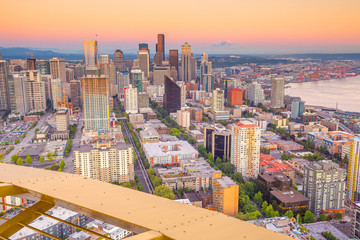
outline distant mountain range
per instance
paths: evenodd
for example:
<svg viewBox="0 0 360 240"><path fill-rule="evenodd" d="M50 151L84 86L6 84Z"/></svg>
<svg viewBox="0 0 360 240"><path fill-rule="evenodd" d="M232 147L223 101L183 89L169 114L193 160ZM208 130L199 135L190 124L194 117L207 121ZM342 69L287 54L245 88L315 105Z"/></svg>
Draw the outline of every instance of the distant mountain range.
<svg viewBox="0 0 360 240"><path fill-rule="evenodd" d="M72 54L68 53L61 53L49 50L42 50L30 48L16 47L12 47L8 48L0 47L0 51L2 55L3 59L25 59L30 58L31 54L37 59L42 59L47 60L52 58L55 57L63 58L67 60L83 60L85 55L77 53ZM125 59L128 60L134 59L137 57L136 54L125 54Z"/></svg>

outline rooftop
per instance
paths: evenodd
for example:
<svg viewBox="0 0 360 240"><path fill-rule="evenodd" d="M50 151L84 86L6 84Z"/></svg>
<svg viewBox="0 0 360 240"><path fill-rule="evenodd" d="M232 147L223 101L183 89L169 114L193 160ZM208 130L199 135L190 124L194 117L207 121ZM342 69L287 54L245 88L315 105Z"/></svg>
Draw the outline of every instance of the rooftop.
<svg viewBox="0 0 360 240"><path fill-rule="evenodd" d="M234 124L242 128L256 128L259 126L254 125L252 122L248 121L241 121L243 122L236 123Z"/></svg>
<svg viewBox="0 0 360 240"><path fill-rule="evenodd" d="M224 188L230 188L231 185L237 185L232 179L227 176L224 176L220 178L216 178L215 181L216 181Z"/></svg>
<svg viewBox="0 0 360 240"><path fill-rule="evenodd" d="M143 148L148 157L160 157L178 155L187 155L194 154L198 155L198 151L191 146L187 141L176 141L172 142L168 142L150 143L144 143Z"/></svg>
<svg viewBox="0 0 360 240"><path fill-rule="evenodd" d="M293 203L305 201L309 201L309 199L294 189L290 187L290 191L285 192L278 190L274 190L270 191L270 193L282 202L285 203Z"/></svg>

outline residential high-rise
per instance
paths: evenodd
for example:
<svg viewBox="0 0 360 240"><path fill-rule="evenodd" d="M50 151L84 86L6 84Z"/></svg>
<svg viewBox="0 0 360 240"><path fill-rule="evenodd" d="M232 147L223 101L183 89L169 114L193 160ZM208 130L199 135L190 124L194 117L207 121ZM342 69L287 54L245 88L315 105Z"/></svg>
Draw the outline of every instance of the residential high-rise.
<svg viewBox="0 0 360 240"><path fill-rule="evenodd" d="M51 80L53 79L51 75L44 75L40 74L41 81L44 83L45 89L45 93L46 101L51 101L52 103L53 99L53 96L51 86ZM47 107L49 107L48 105Z"/></svg>
<svg viewBox="0 0 360 240"><path fill-rule="evenodd" d="M271 90L271 108L282 108L284 105L284 90L285 90L284 86L285 82L285 78L283 77L274 77L273 79L272 77Z"/></svg>
<svg viewBox="0 0 360 240"><path fill-rule="evenodd" d="M339 165L335 163L330 160L322 160L315 163L309 164L304 166L304 175L303 192L304 196L309 197L309 209L317 218L322 214L335 216L337 212L342 212L344 215L345 207L345 202L346 176L346 170L339 167Z"/></svg>
<svg viewBox="0 0 360 240"><path fill-rule="evenodd" d="M143 91L143 87L142 86L144 79L144 72L142 70L138 70L139 69L135 70L131 70L130 75L130 81L133 86L137 88L138 93Z"/></svg>
<svg viewBox="0 0 360 240"><path fill-rule="evenodd" d="M108 77L88 76L82 78L81 82L82 87L81 88L82 90L84 118L84 125L86 130L97 130L100 132L108 132L110 127L110 121L109 117L110 113L109 104L109 90Z"/></svg>
<svg viewBox="0 0 360 240"><path fill-rule="evenodd" d="M185 110L178 110L177 113L177 121L178 125L188 130L190 126L190 112Z"/></svg>
<svg viewBox="0 0 360 240"><path fill-rule="evenodd" d="M138 89L130 84L126 87L124 89L124 101L125 109L126 113L138 113Z"/></svg>
<svg viewBox="0 0 360 240"><path fill-rule="evenodd" d="M138 53L139 66L140 70L144 73L144 77L146 81L147 80L149 76L149 59L150 61L149 51L145 50L139 50Z"/></svg>
<svg viewBox="0 0 360 240"><path fill-rule="evenodd" d="M16 111L16 97L15 92L14 79L12 74L8 74L7 78L8 82L8 86L9 102L9 108L12 112Z"/></svg>
<svg viewBox="0 0 360 240"><path fill-rule="evenodd" d="M128 86L130 83L130 79L129 72L127 71L119 71L121 72L117 72L117 79L118 93L118 97L120 98L124 98L124 88Z"/></svg>
<svg viewBox="0 0 360 240"><path fill-rule="evenodd" d="M170 68L175 67L176 69L176 71L178 71L179 59L178 54L178 50L176 49L171 49L173 50L169 50L169 60Z"/></svg>
<svg viewBox="0 0 360 240"><path fill-rule="evenodd" d="M180 81L176 81L177 84L180 88L180 100L181 108L186 107L186 84L184 82Z"/></svg>
<svg viewBox="0 0 360 240"><path fill-rule="evenodd" d="M164 89L165 91L163 99L163 103L164 109L170 113L174 113L181 109L181 87L175 82L171 79L169 77L165 76L165 87Z"/></svg>
<svg viewBox="0 0 360 240"><path fill-rule="evenodd" d="M16 103L16 108L15 112L17 112L23 115L27 114L29 111L28 91L27 90L27 78L24 76L19 75L21 74L13 74L14 86L15 97Z"/></svg>
<svg viewBox="0 0 360 240"><path fill-rule="evenodd" d="M50 66L49 61L45 60L39 60L37 61L36 62L36 70L39 70L40 74L45 75L49 75L50 73Z"/></svg>
<svg viewBox="0 0 360 240"><path fill-rule="evenodd" d="M162 65L155 65L153 69L153 84L156 85L160 85L164 84L164 76L166 76L170 77L170 66L169 64L166 64ZM163 62L166 63L168 62ZM176 79L175 80L176 82Z"/></svg>
<svg viewBox="0 0 360 240"><path fill-rule="evenodd" d="M212 92L212 99L211 110L214 111L224 111L224 91L218 88Z"/></svg>
<svg viewBox="0 0 360 240"><path fill-rule="evenodd" d="M84 40L83 45L84 53L85 65L86 67L91 66L96 66L97 64L98 54L98 50L97 41L95 40Z"/></svg>
<svg viewBox="0 0 360 240"><path fill-rule="evenodd" d="M74 162L75 174L82 175L82 176L107 182L126 182L133 181L135 176L134 171L134 151L132 146L130 145L120 143L112 146L111 143L99 145L93 148L89 145L83 145L78 148L74 151Z"/></svg>
<svg viewBox="0 0 360 240"><path fill-rule="evenodd" d="M52 95L53 103L53 109L56 110L61 107L62 107L60 103L62 102L66 103L64 101L63 84L63 80L61 79L52 79L51 82Z"/></svg>
<svg viewBox="0 0 360 240"><path fill-rule="evenodd" d="M29 106L29 110L32 111L36 112L45 111L46 109L46 101L45 84L42 80L39 71L35 70L24 71L20 72L20 75L26 77L27 81L27 91Z"/></svg>
<svg viewBox="0 0 360 240"><path fill-rule="evenodd" d="M256 178L259 173L260 149L260 135L261 131L259 127L248 121L244 121L232 125L232 129L231 150L231 164L235 165L236 171L241 173L244 177L249 178Z"/></svg>
<svg viewBox="0 0 360 240"><path fill-rule="evenodd" d="M214 171L213 174L212 190L213 192L213 204L214 210L225 214L231 216L235 216L238 212L239 191L239 187L232 179L227 176L222 176L222 171Z"/></svg>
<svg viewBox="0 0 360 240"><path fill-rule="evenodd" d="M254 105L259 105L257 104L261 103L263 104L265 100L264 93L264 91L262 87L259 83L255 82L252 82L248 87L248 99L249 101L254 103Z"/></svg>
<svg viewBox="0 0 360 240"><path fill-rule="evenodd" d="M138 108L148 108L150 107L149 102L149 94L145 92L139 92L137 96L138 100Z"/></svg>
<svg viewBox="0 0 360 240"><path fill-rule="evenodd" d="M126 65L124 59L124 53L120 50L118 49L114 52L113 57L113 62L115 66L116 72L121 71L125 71L126 69Z"/></svg>
<svg viewBox="0 0 360 240"><path fill-rule="evenodd" d="M231 105L232 106L239 105L243 105L243 91L242 89L234 88L229 88L227 91L227 104Z"/></svg>
<svg viewBox="0 0 360 240"><path fill-rule="evenodd" d="M305 111L305 103L302 101L293 101L291 105L291 118L294 119L299 118Z"/></svg>
<svg viewBox="0 0 360 240"><path fill-rule="evenodd" d="M191 46L186 42L182 47L181 65L181 69L182 73L181 75L182 81L186 82L190 82L192 79L191 72L192 74L192 57L193 55L191 51Z"/></svg>
<svg viewBox="0 0 360 240"><path fill-rule="evenodd" d="M27 61L27 70L37 70L36 67L36 59L34 58L28 58Z"/></svg>
<svg viewBox="0 0 360 240"><path fill-rule="evenodd" d="M3 60L0 60L0 111L9 110L10 108L9 98L8 87L8 68L7 61Z"/></svg>
<svg viewBox="0 0 360 240"><path fill-rule="evenodd" d="M161 52L162 54L162 58L163 56L162 60L165 61L165 38L164 34L158 34L157 37L157 41L158 39L156 46L156 52Z"/></svg>
<svg viewBox="0 0 360 240"><path fill-rule="evenodd" d="M356 136L352 138L350 148L350 152L348 168L347 178L346 197L348 201L348 203L353 202L359 202L360 200L360 177L359 179L360 173L360 158L359 160L360 152L360 136Z"/></svg>
<svg viewBox="0 0 360 240"><path fill-rule="evenodd" d="M50 73L54 79L59 78L63 80L64 81L66 81L66 75L65 60L60 58L59 58L56 57L49 60L50 68Z"/></svg>
<svg viewBox="0 0 360 240"><path fill-rule="evenodd" d="M69 123L69 112L67 108L61 108L56 112L55 116L56 120L56 131L61 132L63 132L68 131Z"/></svg>
<svg viewBox="0 0 360 240"><path fill-rule="evenodd" d="M70 96L71 102L74 108L75 107L81 107L82 105L81 99L82 101L81 94L81 82L78 80L74 80L70 82Z"/></svg>
<svg viewBox="0 0 360 240"><path fill-rule="evenodd" d="M109 78L109 95L111 96L115 96L117 92L117 90L115 87L115 77L116 79L115 72L115 65L111 63L111 59L110 55L99 55L99 59L98 64L99 62L99 68L100 76L105 76Z"/></svg>

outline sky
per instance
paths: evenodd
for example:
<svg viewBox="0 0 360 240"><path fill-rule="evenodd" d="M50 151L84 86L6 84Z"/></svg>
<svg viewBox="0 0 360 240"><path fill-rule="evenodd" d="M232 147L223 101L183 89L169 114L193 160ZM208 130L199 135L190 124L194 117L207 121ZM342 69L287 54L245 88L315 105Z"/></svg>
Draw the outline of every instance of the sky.
<svg viewBox="0 0 360 240"><path fill-rule="evenodd" d="M181 45L186 41L190 44L194 53L205 51L209 53L258 54L313 53L360 53L360 0L215 0L105 0L101 1L85 0L18 0L14 1L0 0L0 47L25 47L55 49L64 52L82 53L82 41L86 39L98 39L99 53L109 53L119 48L128 53L136 52L139 42L149 43L150 51L154 52L157 33L165 33L166 49L181 49Z"/></svg>

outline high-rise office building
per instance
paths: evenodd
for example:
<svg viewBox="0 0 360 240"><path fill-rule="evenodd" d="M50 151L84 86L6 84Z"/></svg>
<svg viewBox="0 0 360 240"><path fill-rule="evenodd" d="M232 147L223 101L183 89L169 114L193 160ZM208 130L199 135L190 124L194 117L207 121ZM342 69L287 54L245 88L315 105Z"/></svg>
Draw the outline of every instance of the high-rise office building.
<svg viewBox="0 0 360 240"><path fill-rule="evenodd" d="M221 128L221 129L216 126L210 126L208 127L204 127L204 143L207 151L212 153L212 154L215 160L218 156L221 160L225 156L228 161L230 159L231 151L231 131L225 128Z"/></svg>
<svg viewBox="0 0 360 240"><path fill-rule="evenodd" d="M139 66L140 70L144 73L144 77L146 81L147 80L149 76L149 52L146 50L139 50L138 53Z"/></svg>
<svg viewBox="0 0 360 240"><path fill-rule="evenodd" d="M146 43L140 43L139 46L139 50L145 50L149 51L148 44Z"/></svg>
<svg viewBox="0 0 360 240"><path fill-rule="evenodd" d="M75 107L81 107L82 105L81 99L82 101L81 94L81 82L78 80L72 80L70 83L70 96L71 102L74 108Z"/></svg>
<svg viewBox="0 0 360 240"><path fill-rule="evenodd" d="M45 96L47 101L51 101L52 103L53 99L53 98L51 86L51 80L53 79L51 75L44 75L40 74L41 81L44 83L45 89Z"/></svg>
<svg viewBox="0 0 360 240"><path fill-rule="evenodd" d="M84 124L86 130L97 130L100 132L108 132L110 127L110 123L109 116L110 112L109 105L109 90L108 77L88 76L82 78L82 90L84 118Z"/></svg>
<svg viewBox="0 0 360 240"><path fill-rule="evenodd" d="M27 70L37 70L36 67L36 59L34 58L28 58L27 61Z"/></svg>
<svg viewBox="0 0 360 240"><path fill-rule="evenodd" d="M53 103L53 109L56 110L61 107L66 107L60 105L65 104L64 100L63 80L61 79L52 79L51 82L52 95Z"/></svg>
<svg viewBox="0 0 360 240"><path fill-rule="evenodd" d="M234 88L229 88L227 91L227 104L231 105L232 106L239 105L243 105L243 91L242 89Z"/></svg>
<svg viewBox="0 0 360 240"><path fill-rule="evenodd" d="M176 82L169 78L170 77L165 76L165 87L164 89L165 91L163 99L163 103L164 109L170 113L174 113L181 109L181 88Z"/></svg>
<svg viewBox="0 0 360 240"><path fill-rule="evenodd" d="M360 136L356 136L351 140L350 151L347 178L346 197L348 201L348 203L353 202L359 202L360 200L360 177L359 179L360 173L360 158L359 160L360 152Z"/></svg>
<svg viewBox="0 0 360 240"><path fill-rule="evenodd" d="M17 112L23 115L27 114L29 111L30 110L29 105L28 97L27 84L27 78L24 76L19 75L21 74L13 74L14 84L15 95L16 103L16 108L15 112Z"/></svg>
<svg viewBox="0 0 360 240"><path fill-rule="evenodd" d="M156 85L163 85L164 83L164 76L166 76L170 77L170 66L165 60L164 63L166 64L159 65L155 65L153 69L153 84ZM175 80L176 82L176 79L172 79Z"/></svg>
<svg viewBox="0 0 360 240"><path fill-rule="evenodd" d="M224 111L224 91L218 88L212 92L212 103L211 107L212 111Z"/></svg>
<svg viewBox="0 0 360 240"><path fill-rule="evenodd" d="M9 98L8 87L8 66L7 61L3 60L0 60L0 111L9 110L10 108Z"/></svg>
<svg viewBox="0 0 360 240"><path fill-rule="evenodd" d="M291 118L294 119L299 118L305 111L305 103L302 101L293 101L291 105Z"/></svg>
<svg viewBox="0 0 360 240"><path fill-rule="evenodd" d="M114 96L117 94L117 90L115 87L115 77L116 79L115 70L115 65L111 63L111 59L110 55L99 55L99 61L98 59L100 76L105 76L109 78L109 94L110 96Z"/></svg>
<svg viewBox="0 0 360 240"><path fill-rule="evenodd" d="M181 66L181 70L182 74L181 75L182 81L186 82L190 82L192 79L192 61L193 55L191 51L191 46L186 42L182 47Z"/></svg>
<svg viewBox="0 0 360 240"><path fill-rule="evenodd" d="M264 91L262 87L259 83L255 82L252 82L248 87L248 99L249 101L254 103L254 105L258 105L259 103L263 104L265 100L264 93Z"/></svg>
<svg viewBox="0 0 360 240"><path fill-rule="evenodd" d="M126 182L133 181L135 176L134 171L134 151L132 146L130 145L120 143L116 145L111 146L111 143L99 145L94 148L88 145L83 145L74 151L74 160L75 174L82 175L82 176L107 182Z"/></svg>
<svg viewBox="0 0 360 240"><path fill-rule="evenodd" d="M126 65L124 59L124 53L120 50L118 49L114 52L113 57L113 62L115 66L116 72L121 71L125 71L126 69Z"/></svg>
<svg viewBox="0 0 360 240"><path fill-rule="evenodd" d="M186 110L178 110L177 113L177 124L182 127L188 130L190 126L190 112Z"/></svg>
<svg viewBox="0 0 360 240"><path fill-rule="evenodd" d="M214 210L225 214L229 216L235 216L238 212L239 191L239 187L232 179L227 176L222 176L222 171L214 171L212 181L213 200L213 204Z"/></svg>
<svg viewBox="0 0 360 240"><path fill-rule="evenodd" d="M126 87L124 89L124 99L125 111L128 113L138 113L138 89L130 84Z"/></svg>
<svg viewBox="0 0 360 240"><path fill-rule="evenodd" d="M180 100L181 108L186 107L186 86L185 82L180 81L176 81L177 84L180 88Z"/></svg>
<svg viewBox="0 0 360 240"><path fill-rule="evenodd" d="M169 50L169 60L170 68L175 67L176 69L176 71L178 71L179 59L178 54L178 50L176 49L173 49Z"/></svg>
<svg viewBox="0 0 360 240"><path fill-rule="evenodd" d="M59 78L63 80L64 81L66 81L66 75L65 60L60 58L59 58L56 57L49 60L50 68L50 73L54 79Z"/></svg>
<svg viewBox="0 0 360 240"><path fill-rule="evenodd" d="M143 92L143 88L142 86L144 79L144 74L142 70L131 70L130 75L130 81L134 88L135 87L136 87L138 92Z"/></svg>
<svg viewBox="0 0 360 240"><path fill-rule="evenodd" d="M157 37L157 41L158 39L156 46L156 52L161 52L162 54L162 61L165 61L165 38L164 34L158 34Z"/></svg>
<svg viewBox="0 0 360 240"><path fill-rule="evenodd" d="M97 64L98 54L98 50L97 41L95 40L85 40L83 43L84 53L85 65L86 67L91 66L96 66Z"/></svg>
<svg viewBox="0 0 360 240"><path fill-rule="evenodd" d="M74 67L74 77L76 80L80 80L85 74L85 66L79 63L80 64L76 64Z"/></svg>
<svg viewBox="0 0 360 240"><path fill-rule="evenodd" d="M50 66L49 61L45 60L37 60L36 63L36 70L39 70L40 74L43 75L49 75L50 73Z"/></svg>
<svg viewBox="0 0 360 240"><path fill-rule="evenodd" d="M45 84L42 80L39 71L31 70L33 71L24 71L20 72L20 75L26 77L27 81L27 91L29 106L29 110L32 111L36 112L45 111L46 109L46 101Z"/></svg>
<svg viewBox="0 0 360 240"><path fill-rule="evenodd" d="M212 62L210 61L208 61L208 55L204 52L201 57L200 68L200 85L206 84L204 82L204 75L211 74L212 74Z"/></svg>
<svg viewBox="0 0 360 240"><path fill-rule="evenodd" d="M282 108L284 105L284 90L285 90L284 86L285 82L285 78L283 77L274 77L273 79L272 77L271 90L271 108Z"/></svg>
<svg viewBox="0 0 360 240"><path fill-rule="evenodd" d="M338 211L344 213L345 209L345 202L346 176L346 170L339 167L339 165L335 163L330 160L322 160L315 163L312 163L304 166L304 175L303 192L304 196L309 197L309 209L317 218L322 214L331 215L335 216Z"/></svg>
<svg viewBox="0 0 360 240"><path fill-rule="evenodd" d="M9 107L12 112L15 112L16 110L16 97L15 92L14 79L12 74L8 74L7 78L8 82L8 86L9 102Z"/></svg>
<svg viewBox="0 0 360 240"><path fill-rule="evenodd" d="M212 92L214 90L215 78L213 74L205 74L203 75L202 90L203 90L207 92Z"/></svg>
<svg viewBox="0 0 360 240"><path fill-rule="evenodd" d="M257 178L259 172L260 150L260 134L261 132L259 127L248 121L244 121L232 125L231 154L231 163L236 167L236 172L240 172L244 177L249 178Z"/></svg>
<svg viewBox="0 0 360 240"><path fill-rule="evenodd" d="M148 108L150 107L149 102L149 94L145 92L139 92L137 96L138 102L138 108Z"/></svg>
<svg viewBox="0 0 360 240"><path fill-rule="evenodd" d="M124 91L125 87L127 87L130 83L130 79L129 72L127 71L119 71L121 72L117 72L117 79L118 93L118 97L122 99L124 98Z"/></svg>

